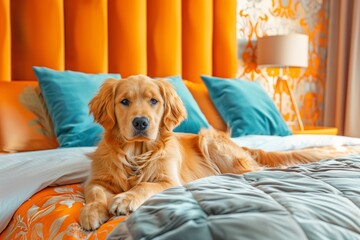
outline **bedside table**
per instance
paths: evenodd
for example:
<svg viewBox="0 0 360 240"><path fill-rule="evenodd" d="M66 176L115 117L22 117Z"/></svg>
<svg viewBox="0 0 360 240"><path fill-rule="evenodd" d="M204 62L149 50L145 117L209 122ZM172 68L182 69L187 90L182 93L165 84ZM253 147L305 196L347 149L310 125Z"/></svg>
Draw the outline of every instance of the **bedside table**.
<svg viewBox="0 0 360 240"><path fill-rule="evenodd" d="M329 127L311 126L304 126L304 130L302 131L298 129L293 129L293 134L314 134L331 135L337 135L338 131L338 129L334 127Z"/></svg>

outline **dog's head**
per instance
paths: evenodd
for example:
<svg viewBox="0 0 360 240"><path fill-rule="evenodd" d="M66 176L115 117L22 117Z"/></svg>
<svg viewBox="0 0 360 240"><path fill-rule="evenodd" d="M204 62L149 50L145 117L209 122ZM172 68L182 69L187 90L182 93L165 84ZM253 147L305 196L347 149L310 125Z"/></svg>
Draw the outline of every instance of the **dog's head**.
<svg viewBox="0 0 360 240"><path fill-rule="evenodd" d="M101 87L98 93L89 103L90 111L93 114L95 121L102 125L107 132L111 131L119 137L127 142L140 141L151 141L156 140L160 131L171 131L187 117L186 110L181 100L170 83L164 79L160 80L153 80L143 75L138 75L119 80L111 79L106 80Z"/></svg>

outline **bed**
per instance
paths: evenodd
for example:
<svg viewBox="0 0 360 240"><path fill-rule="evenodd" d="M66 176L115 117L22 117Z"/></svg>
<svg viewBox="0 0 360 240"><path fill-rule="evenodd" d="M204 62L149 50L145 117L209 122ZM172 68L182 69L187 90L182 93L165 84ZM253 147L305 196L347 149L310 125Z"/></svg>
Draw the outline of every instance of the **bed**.
<svg viewBox="0 0 360 240"><path fill-rule="evenodd" d="M114 230L113 239L139 239L143 238L180 239L190 232L193 239L200 239L196 236L207 236L205 239L225 237L230 239L239 234L250 238L287 239L295 237L299 234L299 239L319 239L334 236L338 239L359 238L359 206L360 200L358 186L360 166L360 139L339 136L305 135L293 135L288 137L265 136L252 136L233 138L233 141L241 146L263 149L269 151L291 150L312 147L334 146L325 151L342 151L352 155L335 160L297 166L287 169L275 169L239 175L221 175L198 180L183 187L176 187L153 197L133 214L129 216L113 217L96 231L90 232L82 230L79 224L79 210L84 205L83 182L89 173L90 161L86 155L94 150L94 147L67 148L11 154L0 157L0 180L2 187L0 191L0 211L2 215L0 221L1 239L103 239ZM296 221L288 225L289 214L307 223L317 225L318 233L302 232ZM223 223L211 222L211 215L218 215L219 219L233 223L242 222L243 225L230 226L230 229L222 228ZM313 200L312 206L301 205L301 200L308 200L304 195ZM200 214L198 204L207 210L208 218ZM256 230L252 226L260 223L267 230ZM284 213L280 206L288 205L289 212ZM280 197L280 203L275 203L270 198ZM306 207L313 208L313 212L306 212ZM299 194L298 202L293 199ZM284 229L279 232L270 229ZM192 216L188 211L195 211ZM272 212L274 216L266 216ZM298 203L294 207L290 204ZM198 201L195 206L194 199ZM129 218L122 224L118 224ZM338 225L335 229L332 225ZM347 200L346 196L352 200Z"/></svg>
<svg viewBox="0 0 360 240"><path fill-rule="evenodd" d="M240 83L245 96L253 91L261 96L255 101L245 98L246 105L222 105L223 101L217 94L233 85L212 86L204 83L227 82L211 77L234 78L237 70L235 0L194 1L188 0L164 1L120 0L82 1L60 0L44 2L40 0L0 1L0 9L4 20L0 23L0 69L0 239L185 239L231 239L236 238L263 239L360 239L360 193L358 189L360 176L360 139L340 136L312 135L295 135L279 130L284 127L272 102L256 84ZM170 189L153 197L130 216L112 217L96 231L84 231L79 224L79 213L84 204L84 183L90 171L89 153L93 152L102 131L88 114L87 104L92 93L96 92L103 79L127 77L134 74L141 74L172 79L190 114L178 131L196 132L203 127L212 127L225 132L227 125L232 125L232 139L237 145L271 151L282 151L310 148L347 155L336 159L282 169L273 169L239 175L226 174L202 179L183 186ZM264 101L270 114L257 109L257 101ZM256 118L246 118L245 110L255 108ZM229 109L242 118L243 126L238 126ZM251 126L264 131L256 134ZM232 94L240 94L240 90Z"/></svg>

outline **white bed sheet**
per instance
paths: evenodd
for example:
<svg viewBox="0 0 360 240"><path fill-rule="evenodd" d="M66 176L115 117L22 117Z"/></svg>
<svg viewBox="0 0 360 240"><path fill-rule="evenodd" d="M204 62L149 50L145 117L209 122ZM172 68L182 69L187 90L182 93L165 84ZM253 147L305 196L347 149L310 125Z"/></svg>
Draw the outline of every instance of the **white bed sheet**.
<svg viewBox="0 0 360 240"><path fill-rule="evenodd" d="M13 214L20 205L34 194L48 186L52 186L83 182L89 174L90 168L90 161L86 154L94 151L96 147L84 147L80 148L68 148L22 153L0 155L0 232L2 232L9 222ZM331 146L352 145L360 145L360 138L354 138L337 136L319 135L293 135L288 137L266 136L249 136L234 138L234 142L241 146L252 148L257 148L269 151L278 151L299 149L314 146Z"/></svg>
<svg viewBox="0 0 360 240"><path fill-rule="evenodd" d="M235 138L232 140L239 145L250 148L255 148L262 149L268 151L286 151L305 148L312 147L330 146L339 147L346 145L360 145L360 138L355 138L342 136L328 135L313 135L304 134L300 135L292 135L284 137L276 136L270 136L252 135Z"/></svg>
<svg viewBox="0 0 360 240"><path fill-rule="evenodd" d="M94 147L89 147L85 148L68 148L20 153L0 155L0 232L2 232L10 220L13 214L19 206L37 192L48 186L52 186L75 183L84 181L89 174L90 166L90 161L86 155L94 150Z"/></svg>

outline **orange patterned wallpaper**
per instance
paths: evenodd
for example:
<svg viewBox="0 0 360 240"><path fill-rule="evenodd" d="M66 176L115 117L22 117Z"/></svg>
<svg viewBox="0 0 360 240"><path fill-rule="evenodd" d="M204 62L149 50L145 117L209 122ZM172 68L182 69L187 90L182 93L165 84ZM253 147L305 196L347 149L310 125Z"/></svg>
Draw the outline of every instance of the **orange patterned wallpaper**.
<svg viewBox="0 0 360 240"><path fill-rule="evenodd" d="M280 69L266 68L257 68L256 61L256 39L265 35L276 35L294 32L307 34L309 37L309 66L305 69L300 69L294 68L287 71L288 77L301 113L302 119L305 125L321 125L323 121L323 102L325 83L328 24L328 10L329 4L328 0L238 0L237 7L237 36L239 48L239 61L238 78L247 79L253 81L259 81L272 97L274 93L274 85ZM290 124L294 123L295 119L295 113L289 101L290 97L287 93L282 93L283 100L282 109L285 120ZM275 102L279 105L278 97L275 97Z"/></svg>

